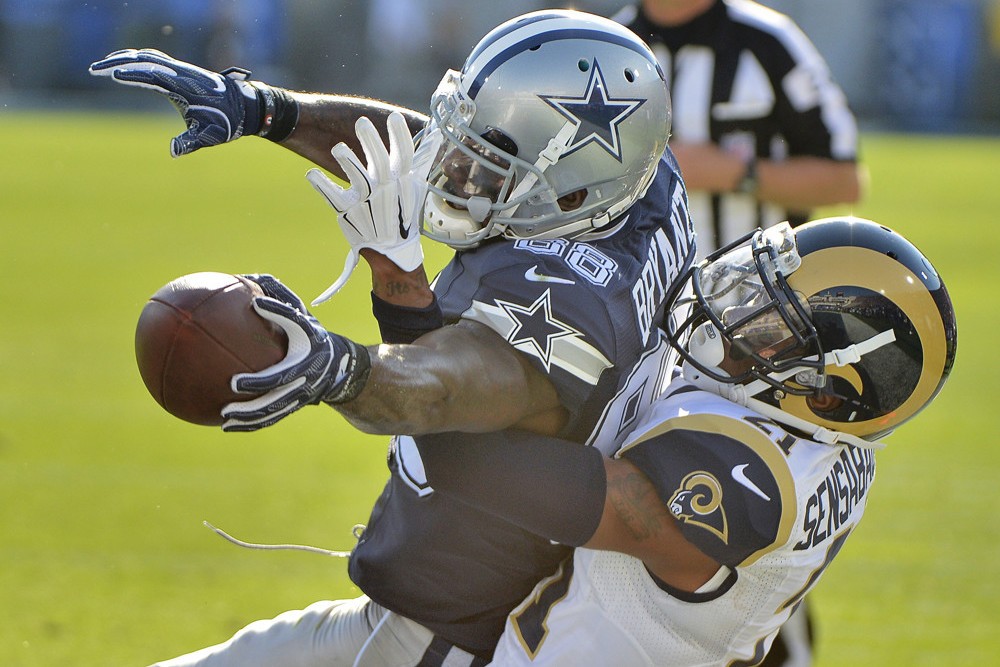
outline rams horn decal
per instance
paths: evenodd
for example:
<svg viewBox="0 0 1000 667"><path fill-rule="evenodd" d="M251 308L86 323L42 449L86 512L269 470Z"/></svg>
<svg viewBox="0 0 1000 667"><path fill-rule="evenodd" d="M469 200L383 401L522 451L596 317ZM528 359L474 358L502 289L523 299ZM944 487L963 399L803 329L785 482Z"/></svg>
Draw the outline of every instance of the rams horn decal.
<svg viewBox="0 0 1000 667"><path fill-rule="evenodd" d="M669 508L672 514L683 522L703 528L720 538L724 544L728 544L728 523L722 504L722 486L714 476L704 471L696 471L687 475L681 482L681 486L672 496L669 502Z"/></svg>

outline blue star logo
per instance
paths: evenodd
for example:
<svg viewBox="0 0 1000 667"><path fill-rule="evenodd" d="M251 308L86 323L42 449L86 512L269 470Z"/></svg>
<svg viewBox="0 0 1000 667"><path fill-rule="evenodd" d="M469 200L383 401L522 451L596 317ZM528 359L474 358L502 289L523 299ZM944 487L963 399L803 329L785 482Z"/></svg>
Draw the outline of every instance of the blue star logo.
<svg viewBox="0 0 1000 667"><path fill-rule="evenodd" d="M507 337L508 342L513 346L536 356L544 363L547 372L550 368L552 344L555 339L568 336L579 335L577 331L552 317L550 291L547 290L530 305L526 307L518 304L496 300L497 305L501 307L514 325ZM525 344L530 349L524 350Z"/></svg>
<svg viewBox="0 0 1000 667"><path fill-rule="evenodd" d="M592 142L596 143L621 163L622 161L619 126L623 121L644 103L646 99L618 99L608 97L606 84L598 62L594 59L591 74L584 96L578 98L543 95L538 96L576 126L577 130L573 142L567 147L566 155Z"/></svg>

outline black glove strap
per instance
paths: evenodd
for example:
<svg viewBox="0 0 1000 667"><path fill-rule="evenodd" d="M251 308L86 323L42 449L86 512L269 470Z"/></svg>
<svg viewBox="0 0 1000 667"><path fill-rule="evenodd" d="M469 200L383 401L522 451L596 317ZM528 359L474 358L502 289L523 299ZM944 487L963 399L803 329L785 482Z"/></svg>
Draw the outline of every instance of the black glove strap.
<svg viewBox="0 0 1000 667"><path fill-rule="evenodd" d="M435 297L431 304L423 308L407 307L393 304L383 300L371 292L372 311L378 323L383 342L393 344L406 344L412 342L424 334L444 326L443 314Z"/></svg>
<svg viewBox="0 0 1000 667"><path fill-rule="evenodd" d="M343 383L334 394L323 398L324 402L331 404L346 403L356 398L364 388L370 375L371 369L370 353L367 348L352 341L345 339L351 351L351 356Z"/></svg>
<svg viewBox="0 0 1000 667"><path fill-rule="evenodd" d="M287 90L258 82L250 82L258 92L258 97L262 103L263 109L258 135L276 143L283 141L293 132L298 122L299 110L298 103Z"/></svg>

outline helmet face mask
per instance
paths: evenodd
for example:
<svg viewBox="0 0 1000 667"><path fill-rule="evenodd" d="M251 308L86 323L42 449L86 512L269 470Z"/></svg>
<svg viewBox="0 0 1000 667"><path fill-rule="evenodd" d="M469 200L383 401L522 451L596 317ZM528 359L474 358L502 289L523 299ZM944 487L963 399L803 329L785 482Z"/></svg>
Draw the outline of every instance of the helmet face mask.
<svg viewBox="0 0 1000 667"><path fill-rule="evenodd" d="M540 172L532 165L517 157L518 148L512 139L502 131L492 127L486 128L480 135L467 124L476 112L476 104L460 89L461 73L449 70L432 99L431 120L427 131L440 133L442 142L427 179L428 195L425 204L424 234L458 248L474 247L484 239L494 235L495 216L510 211L531 197L541 201L549 198L555 208L555 198L548 190ZM513 200L509 199L515 184L533 172L538 185Z"/></svg>
<svg viewBox="0 0 1000 667"><path fill-rule="evenodd" d="M548 10L525 15L498 26L473 49L461 72L448 71L432 98L427 132L439 134L443 144L430 168L423 223L424 234L458 248L470 248L493 236L521 239L576 237L607 224L630 207L650 184L669 137L670 106L665 81L653 54L637 36L609 19L571 10ZM564 196L579 192L571 207Z"/></svg>
<svg viewBox="0 0 1000 667"><path fill-rule="evenodd" d="M491 144L474 142L472 137L466 136L456 143L448 139L442 146L435 160L436 170L432 181L435 188L440 188L438 194L457 207L469 209L462 204L473 197L488 200L491 211L498 202L502 202L516 180L510 158L505 157L506 153Z"/></svg>
<svg viewBox="0 0 1000 667"><path fill-rule="evenodd" d="M795 393L812 393L815 388L790 385L772 377L790 368L805 367L815 369L812 384L822 384L822 352L816 330L811 321L809 303L789 286L786 277L794 272L801 264L791 228L786 222L765 231L759 230L714 253L691 270L690 281L693 296L688 303L680 302L681 307L693 306L684 322L676 326L676 331L692 331L691 339L685 347L674 337L684 357L696 368L716 381L731 384L760 379L777 389Z"/></svg>
<svg viewBox="0 0 1000 667"><path fill-rule="evenodd" d="M739 397L781 423L839 434L851 442L876 441L918 413L935 397L948 375L954 360L957 335L952 305L942 282L927 260L906 239L873 222L852 218L831 218L792 229L786 223L752 235L710 256L689 273L691 297L677 301L668 324L668 336L687 364L686 376L730 398Z"/></svg>

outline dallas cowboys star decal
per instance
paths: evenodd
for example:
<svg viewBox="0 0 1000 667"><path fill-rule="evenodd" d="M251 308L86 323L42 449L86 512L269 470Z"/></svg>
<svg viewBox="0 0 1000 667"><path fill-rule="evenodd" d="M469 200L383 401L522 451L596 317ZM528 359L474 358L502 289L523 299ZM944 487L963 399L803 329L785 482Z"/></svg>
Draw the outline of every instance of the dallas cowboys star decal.
<svg viewBox="0 0 1000 667"><path fill-rule="evenodd" d="M566 155L594 141L621 163L622 162L619 128L619 124L643 104L646 99L628 99L608 97L605 81L599 65L595 58L587 87L582 97L563 97L548 95L538 95L578 128L573 142L567 149Z"/></svg>
<svg viewBox="0 0 1000 667"><path fill-rule="evenodd" d="M546 370L550 370L550 365L553 339L580 334L579 332L552 318L550 290L547 290L530 305L526 307L519 304L504 301L497 299L496 304L501 307L514 325L507 337L508 342L516 348L523 349L527 345L527 352L532 353L544 363Z"/></svg>

